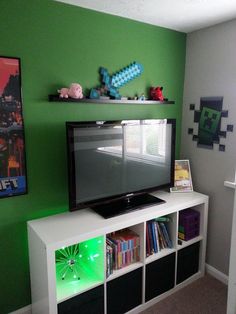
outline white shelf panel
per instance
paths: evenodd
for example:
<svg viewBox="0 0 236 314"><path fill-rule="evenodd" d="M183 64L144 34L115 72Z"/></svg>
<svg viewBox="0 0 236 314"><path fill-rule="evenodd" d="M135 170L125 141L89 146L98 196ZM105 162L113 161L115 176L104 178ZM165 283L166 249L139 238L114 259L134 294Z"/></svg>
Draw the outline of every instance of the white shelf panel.
<svg viewBox="0 0 236 314"><path fill-rule="evenodd" d="M109 281L121 276L127 273L137 269L144 266L144 264L140 262L136 262L138 263L134 263L122 268L118 270L114 270L112 274L107 278L107 281Z"/></svg>
<svg viewBox="0 0 236 314"><path fill-rule="evenodd" d="M182 241L182 243L180 246L178 243L177 248L179 250L186 247L191 245L202 240L203 240L203 236L199 236L194 238L193 239L186 241L180 239L178 240Z"/></svg>
<svg viewBox="0 0 236 314"><path fill-rule="evenodd" d="M61 294L57 295L57 302L58 304L63 302L82 293L83 293L103 284L103 282L97 281L95 284L94 280L92 285L91 282L89 286L89 283L83 286L83 289L80 291L79 291L75 288L73 291L73 287L71 287L67 289L65 289L63 294L59 293Z"/></svg>
<svg viewBox="0 0 236 314"><path fill-rule="evenodd" d="M193 282L197 279L198 279L203 276L203 273L200 271L198 271L198 272L194 274L188 278L184 280L184 281L178 284L176 284L176 289L178 290L184 287Z"/></svg>
<svg viewBox="0 0 236 314"><path fill-rule="evenodd" d="M184 193L157 192L152 194L166 201L166 203L153 206L119 216L108 219L103 218L90 209L84 209L73 212L68 212L48 217L30 221L28 222L29 226L33 229L46 246L50 246L50 249L56 250L64 246L68 246L72 243L78 243L90 238L96 237L102 235L137 224L162 216L187 208L192 207L199 204L208 202L208 196L196 192Z"/></svg>
<svg viewBox="0 0 236 314"><path fill-rule="evenodd" d="M163 249L159 252L151 255L146 258L146 264L148 264L154 261L170 254L176 251L174 248L166 248L164 249Z"/></svg>

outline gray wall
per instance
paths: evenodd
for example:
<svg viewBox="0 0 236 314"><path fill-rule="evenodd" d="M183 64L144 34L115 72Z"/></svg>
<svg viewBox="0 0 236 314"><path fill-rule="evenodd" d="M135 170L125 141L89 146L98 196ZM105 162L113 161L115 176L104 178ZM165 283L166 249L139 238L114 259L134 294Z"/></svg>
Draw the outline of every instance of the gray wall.
<svg viewBox="0 0 236 314"><path fill-rule="evenodd" d="M210 195L207 254L207 263L225 274L228 274L229 253L230 249L231 230L231 226L233 202L233 190L228 188L224 187L224 180L234 181L234 174L236 163L236 20L235 20L188 34L187 39L186 65L183 110L182 139L181 148L181 159L190 159L194 188L194 190ZM218 145L214 145L214 149L210 150L197 147L196 142L192 141L192 136L188 134L188 128L194 128L194 134L197 134L198 130L197 124L193 122L194 112L189 110L189 104L193 102L198 110L200 103L200 97L208 97L211 96L223 96L223 110L229 110L229 114L228 118L222 118L222 130L226 130L226 124L234 124L234 133L227 133L227 138L220 141L226 145L226 151L221 153L218 149Z"/></svg>

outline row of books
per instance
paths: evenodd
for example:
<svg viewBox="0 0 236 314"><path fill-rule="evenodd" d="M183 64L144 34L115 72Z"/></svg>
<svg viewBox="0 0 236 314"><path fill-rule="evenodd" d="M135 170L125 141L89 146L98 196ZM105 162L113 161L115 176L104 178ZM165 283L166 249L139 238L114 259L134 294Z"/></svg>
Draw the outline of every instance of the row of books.
<svg viewBox="0 0 236 314"><path fill-rule="evenodd" d="M168 226L167 226L170 219L169 217L161 217L147 222L146 229L146 255L147 257L151 255L160 251L165 248L171 248L173 247L170 235L169 236Z"/></svg>
<svg viewBox="0 0 236 314"><path fill-rule="evenodd" d="M111 275L114 270L120 269L140 260L140 239L138 234L129 229L124 229L113 233L107 236L106 241L106 249L107 277Z"/></svg>

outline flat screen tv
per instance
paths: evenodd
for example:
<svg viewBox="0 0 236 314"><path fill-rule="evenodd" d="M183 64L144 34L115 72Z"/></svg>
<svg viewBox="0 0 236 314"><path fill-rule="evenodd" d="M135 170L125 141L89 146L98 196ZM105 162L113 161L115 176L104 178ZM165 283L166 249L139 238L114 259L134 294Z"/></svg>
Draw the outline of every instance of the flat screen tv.
<svg viewBox="0 0 236 314"><path fill-rule="evenodd" d="M105 218L108 218L148 206L165 202L148 193L173 186L174 180L175 140L175 132L176 124L174 119L148 119L143 120L102 121L84 122L66 122L67 138L68 164L69 194L69 209L72 211L88 207L93 209Z"/></svg>

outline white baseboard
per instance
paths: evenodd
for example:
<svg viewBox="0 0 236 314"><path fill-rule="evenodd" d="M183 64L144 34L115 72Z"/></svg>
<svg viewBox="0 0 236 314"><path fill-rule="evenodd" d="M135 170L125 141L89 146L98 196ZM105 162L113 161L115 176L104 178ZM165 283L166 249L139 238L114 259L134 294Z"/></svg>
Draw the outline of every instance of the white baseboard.
<svg viewBox="0 0 236 314"><path fill-rule="evenodd" d="M25 307L17 310L13 312L12 312L8 314L30 314L32 313L31 309L31 305L29 305Z"/></svg>
<svg viewBox="0 0 236 314"><path fill-rule="evenodd" d="M206 272L213 277L225 284L228 285L228 276L221 272L215 268L208 264L205 264L206 268Z"/></svg>

